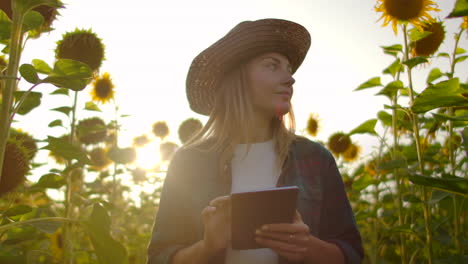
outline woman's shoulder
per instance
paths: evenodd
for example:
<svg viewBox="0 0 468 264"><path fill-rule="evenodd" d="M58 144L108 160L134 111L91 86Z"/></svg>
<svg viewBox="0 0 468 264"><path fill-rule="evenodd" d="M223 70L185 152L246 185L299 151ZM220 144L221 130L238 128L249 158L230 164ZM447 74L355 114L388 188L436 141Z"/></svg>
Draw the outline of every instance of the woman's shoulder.
<svg viewBox="0 0 468 264"><path fill-rule="evenodd" d="M316 141L311 140L305 137L296 135L296 136L291 146L296 154L300 158L305 158L309 156L318 156L322 158L328 159L333 158L333 157L330 151L325 147L323 143Z"/></svg>

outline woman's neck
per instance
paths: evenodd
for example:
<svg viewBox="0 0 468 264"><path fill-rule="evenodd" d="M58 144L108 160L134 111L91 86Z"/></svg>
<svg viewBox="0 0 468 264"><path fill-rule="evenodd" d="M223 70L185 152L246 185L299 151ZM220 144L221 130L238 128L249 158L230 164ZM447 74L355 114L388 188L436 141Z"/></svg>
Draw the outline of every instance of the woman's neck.
<svg viewBox="0 0 468 264"><path fill-rule="evenodd" d="M256 118L254 122L253 123L255 124L252 131L248 134L252 136L246 140L242 140L241 144L252 143L256 143L265 142L271 140L273 137L273 131L271 126L272 124L272 120L271 119L261 118Z"/></svg>

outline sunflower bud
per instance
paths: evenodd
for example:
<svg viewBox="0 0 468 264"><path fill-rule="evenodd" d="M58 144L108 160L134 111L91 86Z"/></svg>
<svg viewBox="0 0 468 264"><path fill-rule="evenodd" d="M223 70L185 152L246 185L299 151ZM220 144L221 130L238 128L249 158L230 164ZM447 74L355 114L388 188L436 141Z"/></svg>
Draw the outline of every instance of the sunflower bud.
<svg viewBox="0 0 468 264"><path fill-rule="evenodd" d="M353 143L351 143L347 150L342 154L343 157L345 161L350 162L356 161L359 155L361 150L360 147Z"/></svg>
<svg viewBox="0 0 468 264"><path fill-rule="evenodd" d="M106 168L111 162L111 161L108 157L107 151L104 149L99 147L94 149L90 152L91 167L95 170L102 170Z"/></svg>
<svg viewBox="0 0 468 264"><path fill-rule="evenodd" d="M133 139L133 145L136 147L142 147L149 143L149 140L147 136L145 135L140 135L142 136L138 136Z"/></svg>
<svg viewBox="0 0 468 264"><path fill-rule="evenodd" d="M193 118L189 118L181 123L180 127L179 125L178 133L180 141L184 144L185 143L201 130L203 126L201 122L197 119Z"/></svg>
<svg viewBox="0 0 468 264"><path fill-rule="evenodd" d="M67 33L63 35L62 40L58 41L56 51L55 49L56 59L70 59L74 60L79 61L86 64L90 67L92 71L97 71L101 65L104 58L104 45L101 39L97 37L97 35L90 30L82 30L76 29L75 31Z"/></svg>
<svg viewBox="0 0 468 264"><path fill-rule="evenodd" d="M4 194L11 191L25 181L25 176L29 169L29 157L28 151L21 143L14 139L8 139L5 150L5 154L1 178L0 181L0 195Z"/></svg>
<svg viewBox="0 0 468 264"><path fill-rule="evenodd" d="M94 117L86 119L80 121L77 126L77 136L80 142L86 145L96 144L102 142L106 141L107 132L107 128L103 120L98 117Z"/></svg>
<svg viewBox="0 0 468 264"><path fill-rule="evenodd" d="M32 160L36 154L38 150L37 146L36 141L32 136L27 133L15 129L11 129L10 132L10 138L14 139L20 144L27 150L29 160Z"/></svg>
<svg viewBox="0 0 468 264"><path fill-rule="evenodd" d="M160 138L162 139L169 135L169 129L165 121L159 121L153 124L153 130L152 130L155 136Z"/></svg>

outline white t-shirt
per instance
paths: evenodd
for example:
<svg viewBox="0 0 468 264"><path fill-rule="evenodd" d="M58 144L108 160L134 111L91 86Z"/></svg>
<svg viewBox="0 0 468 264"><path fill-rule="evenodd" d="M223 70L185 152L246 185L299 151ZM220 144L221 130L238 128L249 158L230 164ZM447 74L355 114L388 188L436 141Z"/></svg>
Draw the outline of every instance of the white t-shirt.
<svg viewBox="0 0 468 264"><path fill-rule="evenodd" d="M236 192L249 191L257 189L263 189L276 186L281 170L276 164L276 153L274 149L274 145L273 140L264 142L251 144L249 151L246 156L247 144L240 144L236 147L232 163L232 182L231 193ZM267 248L247 250L234 250L228 246L226 257L226 264L247 264L251 263L260 264L274 264L278 263L278 255L272 250Z"/></svg>

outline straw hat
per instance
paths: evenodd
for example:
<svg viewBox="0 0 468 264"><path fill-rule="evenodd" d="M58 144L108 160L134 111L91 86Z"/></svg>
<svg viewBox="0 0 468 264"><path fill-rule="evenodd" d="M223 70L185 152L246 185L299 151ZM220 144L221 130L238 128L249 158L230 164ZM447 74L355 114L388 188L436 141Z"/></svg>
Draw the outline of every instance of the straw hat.
<svg viewBox="0 0 468 264"><path fill-rule="evenodd" d="M292 67L293 73L297 70L303 61L310 46L311 39L307 30L302 26L296 23L290 21L278 19L264 19L253 21L245 21L240 23L219 40L203 51L194 59L189 69L186 81L186 92L190 107L194 111L203 115L209 115L214 105L215 98L215 94L224 75L232 69L242 63L256 56L269 52L277 52L287 56Z"/></svg>

